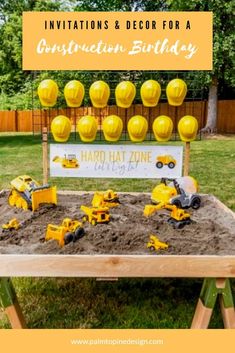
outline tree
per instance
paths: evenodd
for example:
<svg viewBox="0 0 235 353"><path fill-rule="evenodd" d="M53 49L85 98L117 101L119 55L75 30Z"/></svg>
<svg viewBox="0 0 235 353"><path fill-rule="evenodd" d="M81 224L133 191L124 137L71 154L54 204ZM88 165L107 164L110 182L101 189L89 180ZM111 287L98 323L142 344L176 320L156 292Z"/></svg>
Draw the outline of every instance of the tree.
<svg viewBox="0 0 235 353"><path fill-rule="evenodd" d="M231 87L235 87L235 74L234 69L235 65L235 43L234 20L235 3L234 0L223 1L219 0L211 0L207 1L199 0L192 1L188 0L168 0L168 2L170 9L178 11L213 11L213 70L210 72L204 75L204 83L209 84L208 105L208 116L206 125L202 130L202 132L211 133L216 131L217 121L217 101L219 85L223 83L227 84Z"/></svg>

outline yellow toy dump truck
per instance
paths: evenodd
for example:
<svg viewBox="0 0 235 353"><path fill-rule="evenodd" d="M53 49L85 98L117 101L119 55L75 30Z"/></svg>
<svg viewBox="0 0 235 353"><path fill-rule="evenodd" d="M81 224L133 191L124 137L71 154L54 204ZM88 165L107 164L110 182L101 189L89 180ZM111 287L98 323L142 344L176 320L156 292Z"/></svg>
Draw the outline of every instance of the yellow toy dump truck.
<svg viewBox="0 0 235 353"><path fill-rule="evenodd" d="M12 188L9 195L8 201L10 206L16 206L17 208L21 208L25 210L29 209L33 211L37 210L41 204L50 204L57 205L57 196L56 187L51 187L48 185L44 185L40 186L38 182L34 180L29 176L24 175L18 177L11 181L11 186Z"/></svg>
<svg viewBox="0 0 235 353"><path fill-rule="evenodd" d="M163 156L158 156L156 160L156 167L160 169L165 165L166 165L171 169L173 169L174 168L176 164L176 160L170 155L161 155Z"/></svg>
<svg viewBox="0 0 235 353"><path fill-rule="evenodd" d="M21 225L19 221L15 218L13 219L12 219L7 223L2 225L2 228L4 232L6 231L17 230L19 229Z"/></svg>
<svg viewBox="0 0 235 353"><path fill-rule="evenodd" d="M53 224L48 224L46 233L45 240L48 240L53 239L58 241L59 245L59 246L63 247L64 245L69 243L72 241L74 242L82 237L85 233L82 223L76 220L73 220L69 218L65 218L62 222L62 224L58 226Z"/></svg>
<svg viewBox="0 0 235 353"><path fill-rule="evenodd" d="M69 154L66 156L65 154L64 158L59 158L61 157L57 156L53 158L53 162L57 163L61 163L62 167L65 168L79 168L79 164L75 154Z"/></svg>
<svg viewBox="0 0 235 353"><path fill-rule="evenodd" d="M150 235L150 239L148 243L147 244L147 248L151 250L152 251L156 250L155 251L163 249L162 250L168 249L168 244L165 243L160 241L159 238L158 238L154 235Z"/></svg>
<svg viewBox="0 0 235 353"><path fill-rule="evenodd" d="M184 210L179 208L175 205L173 205L167 204L163 202L156 205L146 205L144 209L144 216L148 217L152 215L154 213L162 209L171 210L170 217L167 222L173 226L173 228L180 229L187 225L191 223L190 214L188 213Z"/></svg>
<svg viewBox="0 0 235 353"><path fill-rule="evenodd" d="M95 225L99 223L107 223L110 221L109 208L107 207L91 207L83 206L83 205L79 208L87 215L83 217L83 221L87 221L93 225Z"/></svg>
<svg viewBox="0 0 235 353"><path fill-rule="evenodd" d="M110 189L103 193L101 192L95 192L92 202L92 206L95 207L106 207L110 208L119 206L120 203L119 200L117 193Z"/></svg>

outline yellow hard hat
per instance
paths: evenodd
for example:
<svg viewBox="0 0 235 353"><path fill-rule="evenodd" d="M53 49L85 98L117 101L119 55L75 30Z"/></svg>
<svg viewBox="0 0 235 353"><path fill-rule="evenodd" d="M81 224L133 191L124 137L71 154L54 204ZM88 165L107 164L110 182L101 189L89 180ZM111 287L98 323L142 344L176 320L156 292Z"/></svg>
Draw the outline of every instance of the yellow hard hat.
<svg viewBox="0 0 235 353"><path fill-rule="evenodd" d="M137 116L133 116L128 122L128 126L127 127L128 131L131 141L136 142L142 142L145 138L148 128L148 122L145 117L139 115L135 115Z"/></svg>
<svg viewBox="0 0 235 353"><path fill-rule="evenodd" d="M60 116L56 116L52 121L51 126L51 131L53 135L54 140L58 142L66 142L69 138L71 130L71 122L69 118L65 116L61 115L58 115Z"/></svg>
<svg viewBox="0 0 235 353"><path fill-rule="evenodd" d="M117 106L124 108L129 108L131 105L135 97L136 93L136 88L134 84L132 82L128 81L121 81L116 87L115 92L116 102Z"/></svg>
<svg viewBox="0 0 235 353"><path fill-rule="evenodd" d="M189 142L195 140L197 134L198 128L198 122L196 118L192 116L188 115L185 115L187 116L182 117L179 122L178 125L178 130L181 140L185 142Z"/></svg>
<svg viewBox="0 0 235 353"><path fill-rule="evenodd" d="M80 137L83 142L91 142L95 140L98 127L98 124L95 118L92 116L86 115L88 116L84 116L80 119L79 120L77 124L77 132L79 133Z"/></svg>
<svg viewBox="0 0 235 353"><path fill-rule="evenodd" d="M168 141L171 137L173 129L173 123L170 117L163 115L161 115L154 120L152 127L156 141Z"/></svg>
<svg viewBox="0 0 235 353"><path fill-rule="evenodd" d="M73 81L69 81L65 86L64 91L64 95L66 100L67 106L72 107L80 107L84 97L85 91L83 84L80 81L76 80L71 80Z"/></svg>
<svg viewBox="0 0 235 353"><path fill-rule="evenodd" d="M153 80L146 80L142 85L140 91L141 98L144 106L149 107L153 107L157 105L161 94L161 87L159 83L157 81Z"/></svg>
<svg viewBox="0 0 235 353"><path fill-rule="evenodd" d="M52 107L56 104L58 93L58 88L57 84L54 80L48 79L41 81L38 87L38 90L37 90L40 102L42 106L48 107Z"/></svg>
<svg viewBox="0 0 235 353"><path fill-rule="evenodd" d="M166 93L168 101L169 104L173 106L180 106L183 102L187 92L187 86L185 82L181 79L172 79L168 84L166 89Z"/></svg>
<svg viewBox="0 0 235 353"><path fill-rule="evenodd" d="M107 116L103 121L103 125L102 123L104 135L106 140L111 142L118 141L122 133L123 127L123 122L121 118L116 115L109 115L111 116Z"/></svg>
<svg viewBox="0 0 235 353"><path fill-rule="evenodd" d="M110 89L107 83L103 81L96 81L90 86L89 93L92 104L95 108L103 108L107 106L108 101L110 94Z"/></svg>

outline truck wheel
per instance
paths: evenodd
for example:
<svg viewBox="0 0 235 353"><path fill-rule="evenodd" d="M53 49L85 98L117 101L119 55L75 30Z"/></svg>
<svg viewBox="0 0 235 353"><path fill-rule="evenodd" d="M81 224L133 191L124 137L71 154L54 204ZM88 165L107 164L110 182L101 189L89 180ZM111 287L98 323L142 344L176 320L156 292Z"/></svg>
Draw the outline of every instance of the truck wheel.
<svg viewBox="0 0 235 353"><path fill-rule="evenodd" d="M169 164L168 162L168 166L171 170L172 169L175 167L175 163L171 162Z"/></svg>
<svg viewBox="0 0 235 353"><path fill-rule="evenodd" d="M163 163L161 162L157 162L156 165L157 168L161 169L163 167Z"/></svg>
<svg viewBox="0 0 235 353"><path fill-rule="evenodd" d="M177 200L173 200L172 203L172 205L174 205L178 208L182 208L182 205L180 201L176 199Z"/></svg>
<svg viewBox="0 0 235 353"><path fill-rule="evenodd" d="M84 228L80 227L78 227L75 232L74 235L73 240L74 242L79 239L83 237L85 233Z"/></svg>
<svg viewBox="0 0 235 353"><path fill-rule="evenodd" d="M192 201L191 203L191 207L194 209L199 209L201 205L201 199L199 197L195 197Z"/></svg>
<svg viewBox="0 0 235 353"><path fill-rule="evenodd" d="M73 242L74 234L71 232L67 233L66 233L64 237L64 241L65 245L71 242L72 240Z"/></svg>

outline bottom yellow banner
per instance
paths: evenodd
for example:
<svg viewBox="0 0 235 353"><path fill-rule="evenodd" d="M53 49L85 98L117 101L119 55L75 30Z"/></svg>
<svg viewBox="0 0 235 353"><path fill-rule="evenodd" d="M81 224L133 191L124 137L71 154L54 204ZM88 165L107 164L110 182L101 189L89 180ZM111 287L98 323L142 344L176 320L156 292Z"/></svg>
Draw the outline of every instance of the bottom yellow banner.
<svg viewBox="0 0 235 353"><path fill-rule="evenodd" d="M66 353L75 352L114 352L149 352L172 353L180 352L181 353L207 352L220 353L227 348L231 351L230 348L234 346L235 330L154 330L145 330L141 329L133 330L125 329L127 330L109 330L105 329L99 330L82 329L58 330L0 330L0 341L1 349L7 349L7 352L41 353L46 352Z"/></svg>

